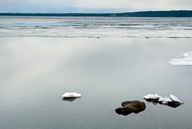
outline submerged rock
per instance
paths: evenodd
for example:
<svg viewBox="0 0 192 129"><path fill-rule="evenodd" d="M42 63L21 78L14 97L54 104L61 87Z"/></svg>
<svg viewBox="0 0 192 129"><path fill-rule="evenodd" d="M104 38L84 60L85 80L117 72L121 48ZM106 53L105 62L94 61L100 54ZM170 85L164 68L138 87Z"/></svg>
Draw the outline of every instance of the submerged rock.
<svg viewBox="0 0 192 129"><path fill-rule="evenodd" d="M161 104L167 105L171 107L177 107L181 105L182 103L183 105L183 101L177 97L171 94L170 97L164 96L166 97L158 96L160 97L156 97L159 95L155 94L149 94L143 97L143 98L148 101Z"/></svg>
<svg viewBox="0 0 192 129"><path fill-rule="evenodd" d="M63 100L70 101L74 101L76 99L81 97L81 94L74 92L67 92L63 94L63 97L62 95Z"/></svg>
<svg viewBox="0 0 192 129"><path fill-rule="evenodd" d="M140 102L140 101L135 100L133 101L126 101L121 103L122 107L120 107L116 109L115 110L117 114L123 115L127 115L133 112L133 113L137 113L136 114L140 112L145 110L146 107L144 102Z"/></svg>

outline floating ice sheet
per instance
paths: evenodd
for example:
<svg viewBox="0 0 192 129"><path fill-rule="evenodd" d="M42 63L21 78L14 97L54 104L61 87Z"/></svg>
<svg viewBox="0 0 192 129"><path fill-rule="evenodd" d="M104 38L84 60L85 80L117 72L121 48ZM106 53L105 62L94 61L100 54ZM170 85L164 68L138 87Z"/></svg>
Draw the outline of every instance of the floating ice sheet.
<svg viewBox="0 0 192 129"><path fill-rule="evenodd" d="M189 52L181 53L179 57L175 59L171 59L169 63L172 65L192 65L192 51Z"/></svg>
<svg viewBox="0 0 192 129"><path fill-rule="evenodd" d="M24 17L26 16L20 17L11 17L7 16L5 17L0 17L0 37L24 37L22 36L29 37L53 37L76 38L91 38L97 37L104 38L102 37L128 38L132 38L141 37L149 39L150 38L173 38L171 39L180 38L192 38L192 28L191 30L192 23L192 19L186 18L179 19L175 18L168 18L164 19L160 18L149 18L145 17L135 18L130 18L126 17L122 18L114 17L45 17Z"/></svg>
<svg viewBox="0 0 192 129"><path fill-rule="evenodd" d="M74 26L79 24L67 23L12 23L10 24L0 24L0 27L36 27L51 26Z"/></svg>

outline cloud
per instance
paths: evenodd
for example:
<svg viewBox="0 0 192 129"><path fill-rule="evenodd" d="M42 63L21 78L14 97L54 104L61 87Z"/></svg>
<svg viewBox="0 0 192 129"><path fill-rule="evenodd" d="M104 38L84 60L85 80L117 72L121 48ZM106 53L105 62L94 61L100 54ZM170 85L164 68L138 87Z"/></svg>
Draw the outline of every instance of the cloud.
<svg viewBox="0 0 192 129"><path fill-rule="evenodd" d="M76 8L75 5L76 4L78 0L40 0L42 1L36 0L0 0L0 11L3 12L70 12L74 10Z"/></svg>
<svg viewBox="0 0 192 129"><path fill-rule="evenodd" d="M107 11L114 10L132 10L136 11L141 10L184 10L191 9L192 5L192 1L190 0L154 0L125 0L40 0L42 1L36 0L0 0L0 11L23 12L78 12L83 10L85 11L89 11L91 10L97 12L102 12L99 10L109 10Z"/></svg>
<svg viewBox="0 0 192 129"><path fill-rule="evenodd" d="M170 1L164 0L141 0L143 1L139 0L112 0L114 1L108 0L80 0L78 7L83 8L130 8L138 10L139 9L147 9L151 8L166 9L191 9L192 3L192 1L190 0L181 0L183 1L177 0L168 0Z"/></svg>

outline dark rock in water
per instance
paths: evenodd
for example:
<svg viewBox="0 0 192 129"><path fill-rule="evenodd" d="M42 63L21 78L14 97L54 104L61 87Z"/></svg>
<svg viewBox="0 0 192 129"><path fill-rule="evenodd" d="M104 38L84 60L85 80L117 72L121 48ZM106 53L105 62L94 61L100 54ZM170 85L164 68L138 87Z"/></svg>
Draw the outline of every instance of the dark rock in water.
<svg viewBox="0 0 192 129"><path fill-rule="evenodd" d="M67 101L71 102L75 100L76 99L78 98L72 97L65 97L64 96L63 101Z"/></svg>
<svg viewBox="0 0 192 129"><path fill-rule="evenodd" d="M132 113L129 108L124 108L120 107L116 109L115 108L116 113L122 115L128 115Z"/></svg>
<svg viewBox="0 0 192 129"><path fill-rule="evenodd" d="M171 101L173 102L168 102L167 105L171 107L175 108L181 105L181 103L176 101Z"/></svg>
<svg viewBox="0 0 192 129"><path fill-rule="evenodd" d="M71 101L71 102L75 100L76 99L81 97L81 94L74 92L67 92L62 95L64 96L62 96L64 101Z"/></svg>
<svg viewBox="0 0 192 129"><path fill-rule="evenodd" d="M140 109L142 110L145 109L145 103L144 102L140 102L140 101L135 100L133 101L128 101L122 102L122 107L123 107L127 108L126 107L130 108L134 111Z"/></svg>
<svg viewBox="0 0 192 129"><path fill-rule="evenodd" d="M126 101L121 103L122 107L120 107L116 109L115 108L116 113L123 115L127 115L133 112L133 113L137 113L136 114L140 112L145 110L146 107L144 102L140 102L140 101L135 100L133 101Z"/></svg>

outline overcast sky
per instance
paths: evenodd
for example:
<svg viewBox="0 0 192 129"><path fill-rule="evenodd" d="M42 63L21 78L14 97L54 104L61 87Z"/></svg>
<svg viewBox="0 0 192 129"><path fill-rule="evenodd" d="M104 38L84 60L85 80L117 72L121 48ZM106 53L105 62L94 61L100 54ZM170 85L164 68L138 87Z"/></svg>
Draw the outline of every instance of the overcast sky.
<svg viewBox="0 0 192 129"><path fill-rule="evenodd" d="M0 0L0 12L13 12L34 13L38 13L36 12L45 13L76 13L74 12L81 13L90 13L105 12L103 13L110 12L121 12L136 11L157 10L191 10L192 8L192 0Z"/></svg>

